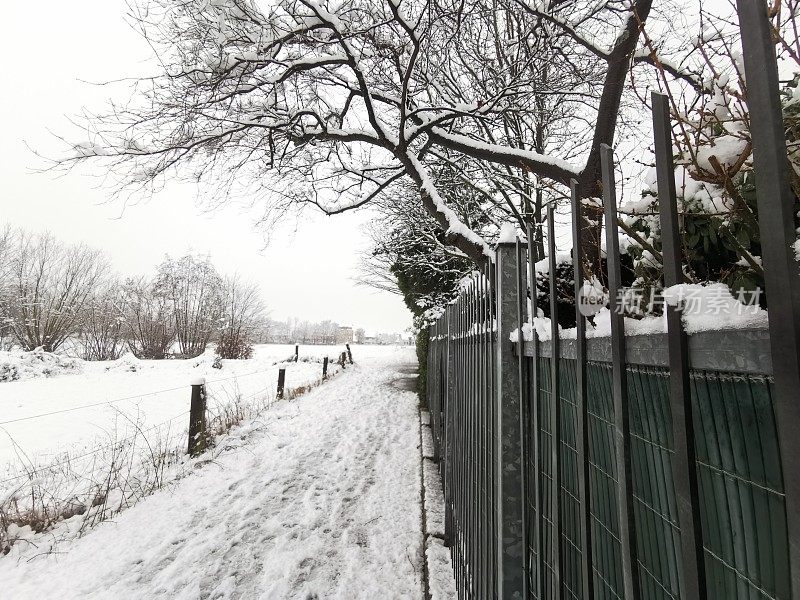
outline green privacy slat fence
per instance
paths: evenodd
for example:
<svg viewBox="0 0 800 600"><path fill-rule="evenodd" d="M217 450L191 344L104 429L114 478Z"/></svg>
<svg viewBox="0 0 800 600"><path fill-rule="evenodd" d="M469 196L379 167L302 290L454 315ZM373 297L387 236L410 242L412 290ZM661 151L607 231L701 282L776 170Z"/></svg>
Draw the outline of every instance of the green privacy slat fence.
<svg viewBox="0 0 800 600"><path fill-rule="evenodd" d="M487 269L431 331L428 364L428 394L435 445L447 503L447 533L462 598L501 598L498 553L509 538L497 535L504 515L500 505L510 500L498 492L505 468L499 459L505 435L524 435L529 451L521 458L528 481L519 493L526 517L520 569L526 581L524 591L528 598L586 598L582 574L585 546L580 526L585 509L590 512L591 576L595 598L625 598L616 420L612 391L612 367L606 339L591 340L587 353L586 401L588 438L585 456L589 466L588 508L583 506L577 489L582 466L577 448L579 410L574 340L561 340L558 360L560 431L553 436L552 343L507 344L523 355L518 376L527 412L521 410L519 431L505 431L497 421L501 393L498 376L502 342L496 332L494 276ZM792 599L786 502L768 348L769 337L766 331L700 333L690 338L690 377L691 402L695 425L696 461L705 580L701 583L708 599ZM637 599L683 599L682 541L674 479L674 441L665 335L630 337L625 368L630 410L632 509L635 524L634 551L638 573ZM551 456L557 442L561 484L558 497L554 494ZM721 369L727 358L737 356L728 370ZM560 507L556 529L553 525L556 506ZM555 556L556 540L560 540L560 556Z"/></svg>
<svg viewBox="0 0 800 600"><path fill-rule="evenodd" d="M531 226L527 244L502 242L430 329L427 392L435 450L445 498L445 532L461 600L661 599L702 600L800 600L800 329L800 282L793 250L792 196L788 183L773 44L763 0L738 0L751 115L759 218L771 330L716 331L687 336L677 307L666 307L666 333L627 336L617 299L621 284L613 151L600 145L607 266L598 279L607 282L612 337L586 340L585 319L576 303L574 338L568 339L558 330L555 231L552 206L548 213L550 330L520 341L519 328L538 312ZM684 281L667 96L652 94L664 286ZM584 276L580 184L571 181L573 269L576 299Z"/></svg>
<svg viewBox="0 0 800 600"><path fill-rule="evenodd" d="M698 371L692 373L692 399L697 418L698 474L701 482L702 516L709 597L723 599L790 598L785 511L776 431L768 378L756 375ZM668 370L656 367L628 365L628 389L632 401L633 473L638 554L641 573L641 598L664 599L680 597L680 544L671 468L672 436L668 405ZM622 588L613 415L610 363L590 362L588 366L590 443L587 454L592 468L591 489L592 532L596 598L622 598ZM566 597L582 598L578 557L582 549L578 538L577 467L575 455L574 359L560 358L560 407L562 411L562 531L564 558L562 574ZM550 357L538 359L539 383L540 455L550 456L552 439L547 426L553 405L550 393ZM543 571L545 598L555 597L550 568L553 556L545 549ZM539 472L544 498L552 494L549 462ZM548 527L553 503L545 503L545 548L552 548L552 532ZM532 521L536 519L533 498L526 499ZM530 564L538 564L529 538Z"/></svg>

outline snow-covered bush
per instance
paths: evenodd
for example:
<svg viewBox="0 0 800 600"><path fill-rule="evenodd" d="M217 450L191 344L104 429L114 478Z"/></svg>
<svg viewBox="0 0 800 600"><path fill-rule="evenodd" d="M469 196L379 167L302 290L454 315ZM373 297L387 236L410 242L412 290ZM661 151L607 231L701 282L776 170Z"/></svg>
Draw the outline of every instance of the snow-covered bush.
<svg viewBox="0 0 800 600"><path fill-rule="evenodd" d="M76 358L72 358L44 351L41 347L29 352L11 351L0 351L0 382L4 382L28 379L40 377L50 377L81 372L83 368L83 362Z"/></svg>
<svg viewBox="0 0 800 600"><path fill-rule="evenodd" d="M116 360L110 361L108 365L105 368L106 371L129 372L139 372L144 366L141 360L139 360L133 353L127 353Z"/></svg>

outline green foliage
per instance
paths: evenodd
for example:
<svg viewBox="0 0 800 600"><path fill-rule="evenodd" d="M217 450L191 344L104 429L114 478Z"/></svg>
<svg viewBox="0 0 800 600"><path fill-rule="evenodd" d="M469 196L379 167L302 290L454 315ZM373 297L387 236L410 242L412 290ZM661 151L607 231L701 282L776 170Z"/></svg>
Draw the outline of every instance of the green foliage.
<svg viewBox="0 0 800 600"><path fill-rule="evenodd" d="M694 198L683 199L682 204L681 249L686 270L696 282L711 281L725 283L736 297L740 290L747 292L764 287L763 275L758 268L761 252L761 243L758 225L758 210L752 172L742 172L732 183L738 200L729 202L734 208L713 213ZM661 285L662 268L658 261L653 260L650 252L637 245L631 245L629 251L633 259L634 285L644 290L646 297ZM656 250L661 251L661 238L657 215L658 199L654 194L646 193L652 200L649 212L628 220L628 224L644 238L649 240ZM763 293L759 298L762 305L766 307L766 297Z"/></svg>
<svg viewBox="0 0 800 600"><path fill-rule="evenodd" d="M419 365L418 369L417 390L421 406L427 409L427 398L426 394L427 384L427 363L429 347L429 330L427 326L419 330L416 337L416 352Z"/></svg>

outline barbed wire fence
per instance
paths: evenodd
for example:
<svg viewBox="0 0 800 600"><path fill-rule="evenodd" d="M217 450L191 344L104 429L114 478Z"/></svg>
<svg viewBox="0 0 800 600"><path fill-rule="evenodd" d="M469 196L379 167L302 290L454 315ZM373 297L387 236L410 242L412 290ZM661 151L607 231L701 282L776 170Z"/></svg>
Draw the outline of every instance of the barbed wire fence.
<svg viewBox="0 0 800 600"><path fill-rule="evenodd" d="M224 450L223 438L243 421L256 419L270 409L276 401L293 399L320 385L343 370L344 362L340 354L335 360L323 359L321 375L299 381L292 387L285 387L285 373L298 358L275 363L270 367L249 372L177 386L13 418L0 421L0 432L9 438L18 460L6 466L6 476L0 478L0 556L9 553L13 544L31 535L52 529L58 522L78 516L82 519L78 534L111 517L177 478L181 470L193 462L213 459L213 453ZM51 455L44 460L31 458L14 439L7 426L105 406L117 409L113 430L105 432L111 440L85 449ZM186 390L187 409L155 424L148 424L142 412L132 415L117 407L120 403L155 398L180 391ZM202 385L202 446L192 445L198 438L191 428L196 419L192 415L193 388ZM261 375L274 377L278 373L278 386L273 378L245 394L240 389L241 380ZM120 438L120 422L124 428ZM209 451L210 457L201 456ZM232 382L232 386L219 385Z"/></svg>

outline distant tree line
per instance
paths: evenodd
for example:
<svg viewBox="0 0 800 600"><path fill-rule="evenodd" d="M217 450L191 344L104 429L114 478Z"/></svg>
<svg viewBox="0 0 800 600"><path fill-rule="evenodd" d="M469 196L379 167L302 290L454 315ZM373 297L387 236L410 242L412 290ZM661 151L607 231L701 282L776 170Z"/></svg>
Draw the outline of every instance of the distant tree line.
<svg viewBox="0 0 800 600"><path fill-rule="evenodd" d="M252 345L266 318L265 306L256 286L239 278L220 274L209 258L189 254L177 259L166 257L151 276L121 278L112 271L109 261L102 253L83 244L65 244L48 233L39 234L6 226L0 233L0 345L4 348L18 346L25 350L40 348L52 352L71 342L85 360L115 360L128 349L139 359L190 358L202 354L210 342L216 342L216 353L223 358L248 358L252 353Z"/></svg>
<svg viewBox="0 0 800 600"><path fill-rule="evenodd" d="M340 326L337 322L326 320L318 322L313 322L296 318L291 318L284 321L265 319L257 334L257 340L261 343L287 343L310 344L335 344L352 342L359 343L364 343L366 339L365 331L361 328L355 329Z"/></svg>

